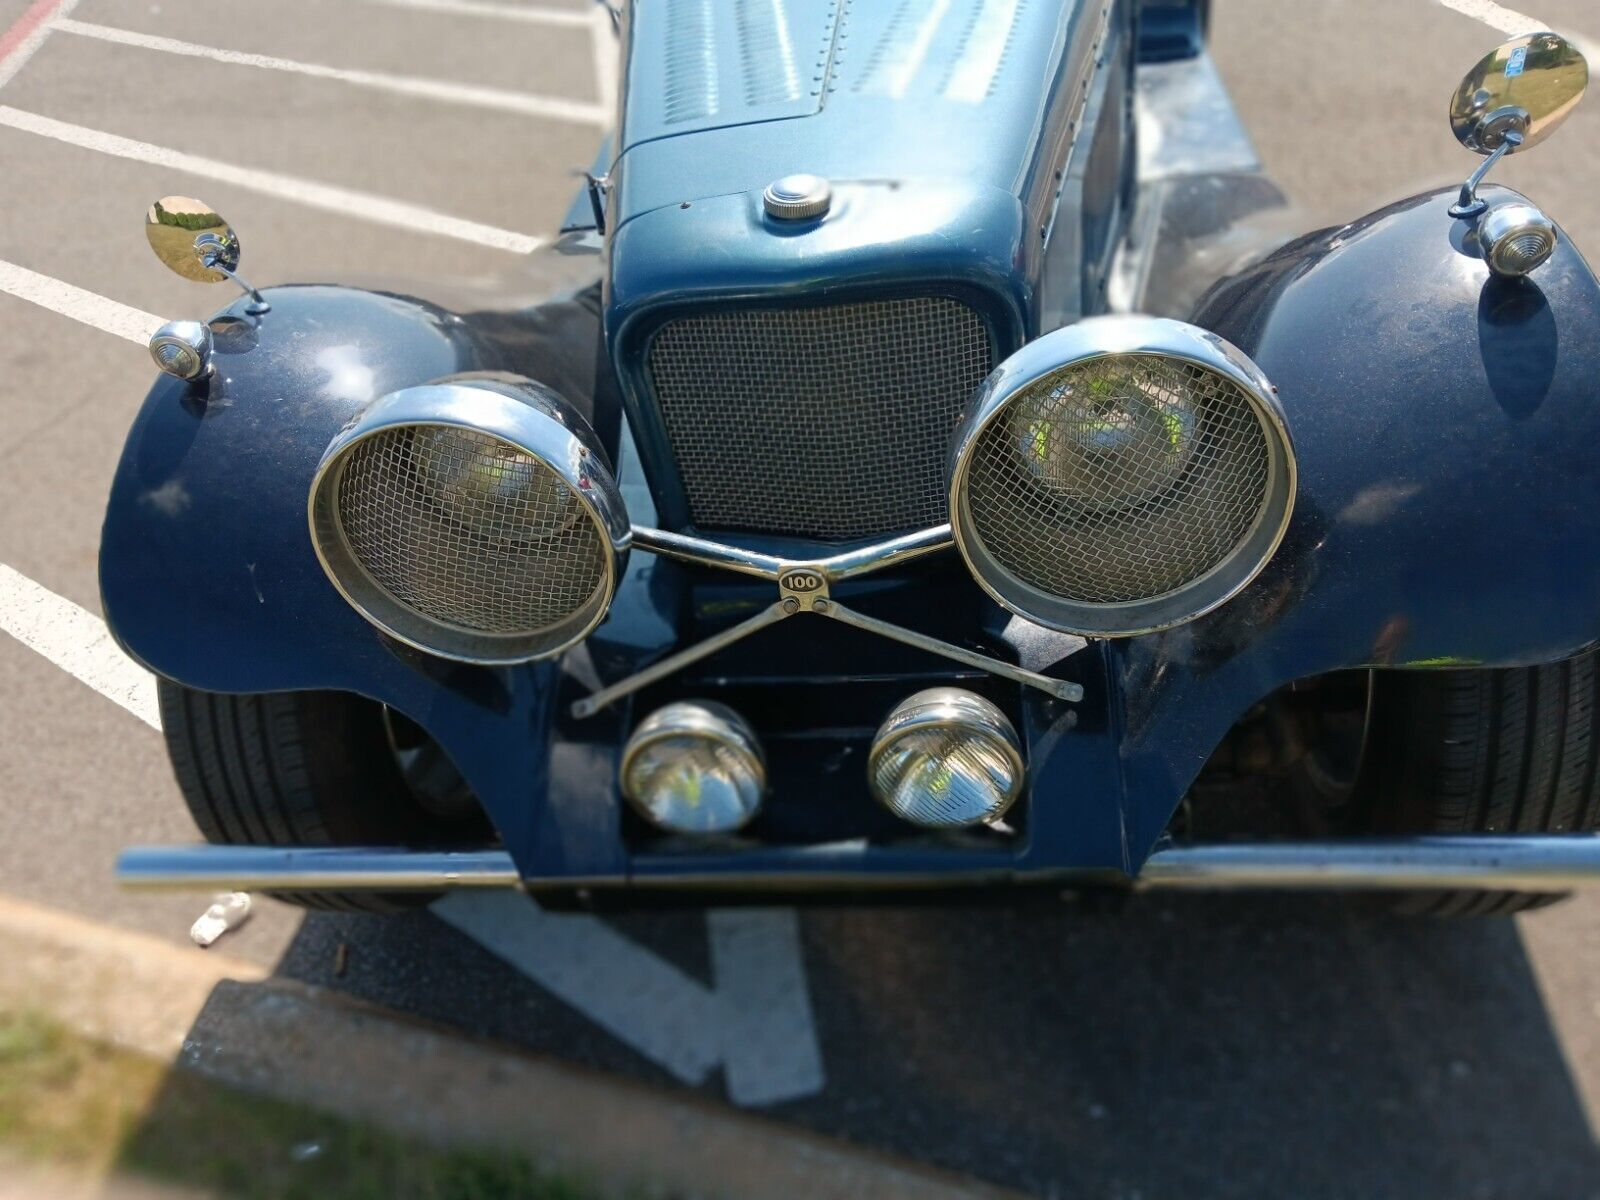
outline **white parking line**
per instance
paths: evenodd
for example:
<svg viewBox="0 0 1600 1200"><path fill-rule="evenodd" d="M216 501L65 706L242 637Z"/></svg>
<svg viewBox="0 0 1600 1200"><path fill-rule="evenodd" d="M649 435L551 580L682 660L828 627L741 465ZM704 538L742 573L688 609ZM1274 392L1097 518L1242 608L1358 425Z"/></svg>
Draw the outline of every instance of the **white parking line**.
<svg viewBox="0 0 1600 1200"><path fill-rule="evenodd" d="M589 21L595 80L600 106L609 118L614 114L619 86L619 45L608 10L596 3Z"/></svg>
<svg viewBox="0 0 1600 1200"><path fill-rule="evenodd" d="M526 23L575 28L586 27L589 18L585 12L529 7L476 0L367 0L368 3L382 4L390 7L405 8L457 15L493 18Z"/></svg>
<svg viewBox="0 0 1600 1200"><path fill-rule="evenodd" d="M94 151L190 173L323 210L384 225L460 240L515 253L530 253L542 244L539 238L441 214L427 208L345 188L316 183L273 172L245 168L79 126L5 106L0 106L0 124Z"/></svg>
<svg viewBox="0 0 1600 1200"><path fill-rule="evenodd" d="M80 0L37 0L0 37L0 87L4 86L31 58L49 36L51 18L67 16Z"/></svg>
<svg viewBox="0 0 1600 1200"><path fill-rule="evenodd" d="M147 344L151 335L164 322L163 318L126 305L46 275L0 260L0 292L12 295L90 326L96 327L142 345Z"/></svg>
<svg viewBox="0 0 1600 1200"><path fill-rule="evenodd" d="M341 68L207 46L71 19L58 19L51 24L57 31L120 45L181 56L206 59L225 64L306 75L436 101L493 109L523 115L604 127L608 114L597 104L486 87L370 71Z"/></svg>
<svg viewBox="0 0 1600 1200"><path fill-rule="evenodd" d="M1549 28L1544 22L1500 5L1492 0L1435 0L1441 5L1485 24L1512 37L1544 30Z"/></svg>
<svg viewBox="0 0 1600 1200"><path fill-rule="evenodd" d="M0 629L158 730L160 721L154 676L123 653L98 617L7 566L0 563Z"/></svg>
<svg viewBox="0 0 1600 1200"><path fill-rule="evenodd" d="M1553 29L1550 24L1538 18L1513 10L1491 0L1434 0L1440 5L1484 24L1511 37ZM1568 30L1553 30L1560 33L1576 46L1593 65L1600 66L1600 41Z"/></svg>
<svg viewBox="0 0 1600 1200"><path fill-rule="evenodd" d="M817 1093L826 1082L810 1004L796 914L791 910L709 910L707 922L715 989L710 989L594 916L546 913L527 897L515 894L454 892L432 905L433 913L686 1084L698 1085L720 1064L729 1100L741 1105L766 1105Z"/></svg>

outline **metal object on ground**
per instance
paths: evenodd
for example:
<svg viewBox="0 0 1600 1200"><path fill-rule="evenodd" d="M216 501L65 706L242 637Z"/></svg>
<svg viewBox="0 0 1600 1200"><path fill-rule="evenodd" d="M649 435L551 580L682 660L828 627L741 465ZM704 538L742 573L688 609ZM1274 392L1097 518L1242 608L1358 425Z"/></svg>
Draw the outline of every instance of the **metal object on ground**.
<svg viewBox="0 0 1600 1200"><path fill-rule="evenodd" d="M1462 185L1452 216L1471 217L1484 211L1484 202L1476 197L1476 189L1500 158L1536 145L1549 136L1570 114L1585 94L1588 80L1587 60L1575 46L1552 32L1540 32L1511 39L1486 55L1463 79L1451 101L1449 114L1452 132L1465 148L1488 157Z"/></svg>
<svg viewBox="0 0 1600 1200"><path fill-rule="evenodd" d="M625 563L630 533L620 493L593 432L556 394L532 382L471 381L408 388L379 398L338 434L326 450L309 494L309 518L317 554L334 585L368 620L404 642L443 657L486 664L520 662L553 655L582 639L603 618Z"/></svg>
<svg viewBox="0 0 1600 1200"><path fill-rule="evenodd" d="M831 203L832 189L827 180L813 174L795 174L780 178L767 186L763 194L764 209L769 216L784 220L799 220L817 217L826 213Z"/></svg>
<svg viewBox="0 0 1600 1200"><path fill-rule="evenodd" d="M1274 554L1293 511L1297 474L1290 439L1272 386L1244 353L1212 334L1181 322L1147 317L1095 317L1046 335L1007 359L987 380L957 433L952 457L950 503L955 541L978 583L1003 606L1050 628L1091 636L1124 636L1170 627L1209 612L1244 588Z"/></svg>
<svg viewBox="0 0 1600 1200"><path fill-rule="evenodd" d="M867 776L873 795L900 818L924 828L959 828L997 822L1021 793L1026 771L1019 739L1010 721L994 704L970 691L953 687L936 687L915 693L895 706L876 733L868 755Z"/></svg>
<svg viewBox="0 0 1600 1200"><path fill-rule="evenodd" d="M231 280L252 297L246 313L261 315L270 311L270 305L257 290L236 274L242 248L234 231L209 205L189 197L167 196L153 203L147 211L145 230L148 241L160 262L183 278L196 282L213 283Z"/></svg>
<svg viewBox="0 0 1600 1200"><path fill-rule="evenodd" d="M573 717L590 717L609 704L790 616L807 613L831 618L1046 692L1062 700L1077 701L1084 697L1081 684L1052 678L849 609L830 599L830 584L894 566L951 546L950 526L938 526L819 560L798 563L683 534L637 527L632 530L632 546L696 565L728 570L769 580L778 585L779 600L751 617L572 704Z"/></svg>
<svg viewBox="0 0 1600 1200"><path fill-rule="evenodd" d="M623 750L619 774L624 796L645 819L658 828L674 833L703 834L731 832L748 823L758 813L766 787L766 768L758 737L745 719L728 706L710 701L679 701L658 709L637 726Z"/></svg>
<svg viewBox="0 0 1600 1200"><path fill-rule="evenodd" d="M1431 836L1303 842L1242 842L1163 846L1152 853L1132 886L1142 889L1417 890L1456 889L1555 892L1600 886L1600 834L1528 834ZM327 890L433 891L469 887L558 886L660 888L705 885L771 887L770 864L711 877L640 873L601 878L521 880L509 854L503 850L415 851L389 847L261 847L205 845L127 849L118 859L115 877L123 887L152 889ZM959 871L915 878L916 885L1011 882L1027 884L1030 877L1005 873L1002 881L991 864L967 876ZM1105 883L1110 877L1102 871L1042 871L1037 882L1063 885ZM863 873L851 877L854 886L893 889L909 882L891 873Z"/></svg>
<svg viewBox="0 0 1600 1200"><path fill-rule="evenodd" d="M1522 202L1496 204L1482 215L1478 223L1478 240L1486 262L1495 274L1508 277L1522 277L1546 262L1556 247L1558 236L1554 222L1534 205Z"/></svg>
<svg viewBox="0 0 1600 1200"><path fill-rule="evenodd" d="M212 371L213 338L210 328L204 323L191 320L178 320L165 323L152 336L149 343L150 353L158 368L165 373L184 380L192 381L207 377Z"/></svg>

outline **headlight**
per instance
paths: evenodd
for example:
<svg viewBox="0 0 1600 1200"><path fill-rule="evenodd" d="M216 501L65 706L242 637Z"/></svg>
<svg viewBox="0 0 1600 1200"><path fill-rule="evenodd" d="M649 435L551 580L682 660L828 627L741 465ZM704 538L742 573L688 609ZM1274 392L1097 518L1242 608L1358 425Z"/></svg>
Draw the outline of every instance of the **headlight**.
<svg viewBox="0 0 1600 1200"><path fill-rule="evenodd" d="M735 830L747 823L759 810L766 784L765 764L759 743L748 723L728 706L709 701L684 701L666 705L641 722L624 748L620 773L623 794L642 816L659 828L676 833L720 833Z"/></svg>
<svg viewBox="0 0 1600 1200"><path fill-rule="evenodd" d="M952 523L958 545L977 581L1002 605L1040 624L1085 635L1118 636L1165 628L1208 612L1243 588L1268 561L1286 529L1295 494L1295 464L1286 428L1270 384L1241 352L1216 336L1180 322L1144 317L1096 317L1039 338L1000 365L981 389L956 436L951 473Z"/></svg>
<svg viewBox="0 0 1600 1200"><path fill-rule="evenodd" d="M874 795L897 815L910 822L928 828L957 828L991 822L1003 815L1020 793L1025 773L1019 740L1009 720L992 702L961 688L939 687L916 693L898 704L879 728L868 755L868 781Z"/></svg>
<svg viewBox="0 0 1600 1200"><path fill-rule="evenodd" d="M338 435L325 453L309 495L312 537L322 564L336 587L368 620L403 641L441 656L479 663L513 663L553 655L582 639L605 615L624 563L630 530L619 492L592 431L557 395L535 384L476 380L409 388L378 399Z"/></svg>

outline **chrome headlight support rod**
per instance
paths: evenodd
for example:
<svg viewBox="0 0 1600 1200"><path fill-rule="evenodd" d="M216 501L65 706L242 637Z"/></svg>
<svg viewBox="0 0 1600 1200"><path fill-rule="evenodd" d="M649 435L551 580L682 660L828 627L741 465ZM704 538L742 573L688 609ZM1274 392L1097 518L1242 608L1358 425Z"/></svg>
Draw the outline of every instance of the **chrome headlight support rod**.
<svg viewBox="0 0 1600 1200"><path fill-rule="evenodd" d="M590 717L612 703L787 618L806 613L830 618L1045 692L1064 701L1077 702L1084 697L1080 684L1053 678L849 609L831 598L829 586L951 548L955 544L948 523L819 560L795 561L745 550L701 538L638 526L632 530L632 547L693 565L727 570L776 583L779 599L753 616L572 704L574 718Z"/></svg>

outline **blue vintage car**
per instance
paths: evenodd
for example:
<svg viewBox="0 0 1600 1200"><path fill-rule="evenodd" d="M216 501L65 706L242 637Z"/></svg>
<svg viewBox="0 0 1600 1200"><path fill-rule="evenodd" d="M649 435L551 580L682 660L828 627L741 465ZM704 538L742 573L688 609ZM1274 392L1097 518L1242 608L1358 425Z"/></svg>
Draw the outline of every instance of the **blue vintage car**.
<svg viewBox="0 0 1600 1200"><path fill-rule="evenodd" d="M118 869L129 884L264 888L308 904L391 910L450 887L521 886L550 904L873 895L994 886L1355 887L1432 912L1506 911L1599 878L1600 286L1578 252L1538 207L1483 175L1549 134L1585 91L1585 60L1555 34L1521 36L1485 56L1451 100L1451 129L1484 162L1469 180L1286 242L1263 234L1282 198L1262 175L1204 47L1205 0L791 0L637 0L618 13L623 101L557 250L591 257L597 284L519 311L451 311L411 296L320 285L253 289L239 277L238 238L205 204L172 196L150 208L146 231L161 260L192 279L237 282L244 294L208 322L173 321L151 341L160 374L133 426L109 502L100 561L105 613L122 646L161 677L162 722L180 788L208 845L130 850Z"/></svg>

